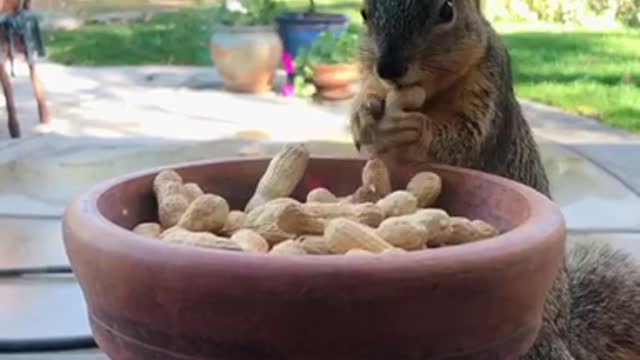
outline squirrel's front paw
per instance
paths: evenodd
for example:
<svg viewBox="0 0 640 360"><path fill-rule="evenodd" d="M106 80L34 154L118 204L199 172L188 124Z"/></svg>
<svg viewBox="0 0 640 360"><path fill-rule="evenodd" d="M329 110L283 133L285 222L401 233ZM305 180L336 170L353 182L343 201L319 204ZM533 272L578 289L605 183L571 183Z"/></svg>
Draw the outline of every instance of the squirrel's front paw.
<svg viewBox="0 0 640 360"><path fill-rule="evenodd" d="M413 144L417 142L422 138L427 121L426 115L419 112L406 112L393 115L385 115L377 124L374 134L374 138L372 143L374 151L379 154L385 153L391 150Z"/></svg>
<svg viewBox="0 0 640 360"><path fill-rule="evenodd" d="M368 145L373 143L374 135L378 123L381 119L384 113L384 99L374 95L368 95L357 108L355 108L351 116L350 123L351 131L355 146L359 151L362 145Z"/></svg>

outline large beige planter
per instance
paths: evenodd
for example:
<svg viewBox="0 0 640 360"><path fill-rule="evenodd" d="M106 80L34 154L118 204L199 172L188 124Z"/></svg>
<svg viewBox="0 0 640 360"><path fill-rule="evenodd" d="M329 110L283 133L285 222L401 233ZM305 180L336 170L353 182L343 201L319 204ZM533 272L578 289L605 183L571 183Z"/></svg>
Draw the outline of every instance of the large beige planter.
<svg viewBox="0 0 640 360"><path fill-rule="evenodd" d="M210 42L211 56L227 90L237 92L264 93L272 90L274 74L280 63L283 51L283 44L276 31L275 26L253 26L245 27L238 26L234 27L220 27L212 37Z"/></svg>

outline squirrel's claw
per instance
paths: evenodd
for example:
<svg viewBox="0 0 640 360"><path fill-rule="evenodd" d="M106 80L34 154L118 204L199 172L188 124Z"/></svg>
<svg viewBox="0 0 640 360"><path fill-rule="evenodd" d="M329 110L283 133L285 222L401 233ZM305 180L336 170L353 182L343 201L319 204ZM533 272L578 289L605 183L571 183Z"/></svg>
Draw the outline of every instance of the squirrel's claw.
<svg viewBox="0 0 640 360"><path fill-rule="evenodd" d="M375 135L378 125L384 114L384 99L373 95L368 95L356 110L352 113L351 120L351 131L354 145L358 152L361 152L364 146L369 145L373 145L375 139Z"/></svg>

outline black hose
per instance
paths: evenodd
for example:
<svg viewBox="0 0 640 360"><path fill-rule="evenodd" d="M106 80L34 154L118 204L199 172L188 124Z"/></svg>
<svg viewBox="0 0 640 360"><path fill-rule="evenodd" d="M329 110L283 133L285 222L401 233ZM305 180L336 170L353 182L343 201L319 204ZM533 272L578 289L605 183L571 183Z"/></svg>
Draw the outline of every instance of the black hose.
<svg viewBox="0 0 640 360"><path fill-rule="evenodd" d="M45 338L41 339L0 339L0 353L29 353L44 352L67 351L86 349L92 349L97 347L97 346L92 336L77 336L75 337Z"/></svg>
<svg viewBox="0 0 640 360"><path fill-rule="evenodd" d="M0 278L11 278L27 276L32 275L53 275L74 274L70 266L45 266L43 267L28 267L18 268L4 269L0 269Z"/></svg>

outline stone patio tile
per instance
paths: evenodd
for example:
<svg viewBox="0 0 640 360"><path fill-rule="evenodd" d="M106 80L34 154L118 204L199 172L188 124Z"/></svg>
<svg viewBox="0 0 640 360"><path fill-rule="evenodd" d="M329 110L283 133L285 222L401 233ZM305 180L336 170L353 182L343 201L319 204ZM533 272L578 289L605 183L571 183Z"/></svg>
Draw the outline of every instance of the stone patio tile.
<svg viewBox="0 0 640 360"><path fill-rule="evenodd" d="M34 277L27 279L5 280L0 281L0 339L39 339L51 337L72 336L85 336L91 333L88 322L83 296L80 288L72 276L61 276L57 277Z"/></svg>
<svg viewBox="0 0 640 360"><path fill-rule="evenodd" d="M640 136L629 133L622 130L612 128L595 120L575 115L565 113L556 108L526 100L520 99L526 118L537 133L553 141L565 144L600 144L623 143L640 143Z"/></svg>
<svg viewBox="0 0 640 360"><path fill-rule="evenodd" d="M620 179L637 193L640 194L640 142L636 143L608 144L579 144L572 147L581 154L609 171Z"/></svg>
<svg viewBox="0 0 640 360"><path fill-rule="evenodd" d="M23 267L33 267L49 265L67 265L68 261L62 240L61 227L60 220L19 219L9 219L0 217L0 251L0 269L4 268Z"/></svg>
<svg viewBox="0 0 640 360"><path fill-rule="evenodd" d="M623 229L633 229L640 230L640 198L617 179L575 152L557 145L546 143L541 146L543 160L550 179L554 201L561 207L567 221L569 228L585 231L615 231Z"/></svg>
<svg viewBox="0 0 640 360"><path fill-rule="evenodd" d="M570 246L579 242L585 242L608 243L612 244L615 248L622 249L629 253L640 262L640 232L633 234L616 234L612 233L596 234L571 234L568 238L568 244Z"/></svg>

